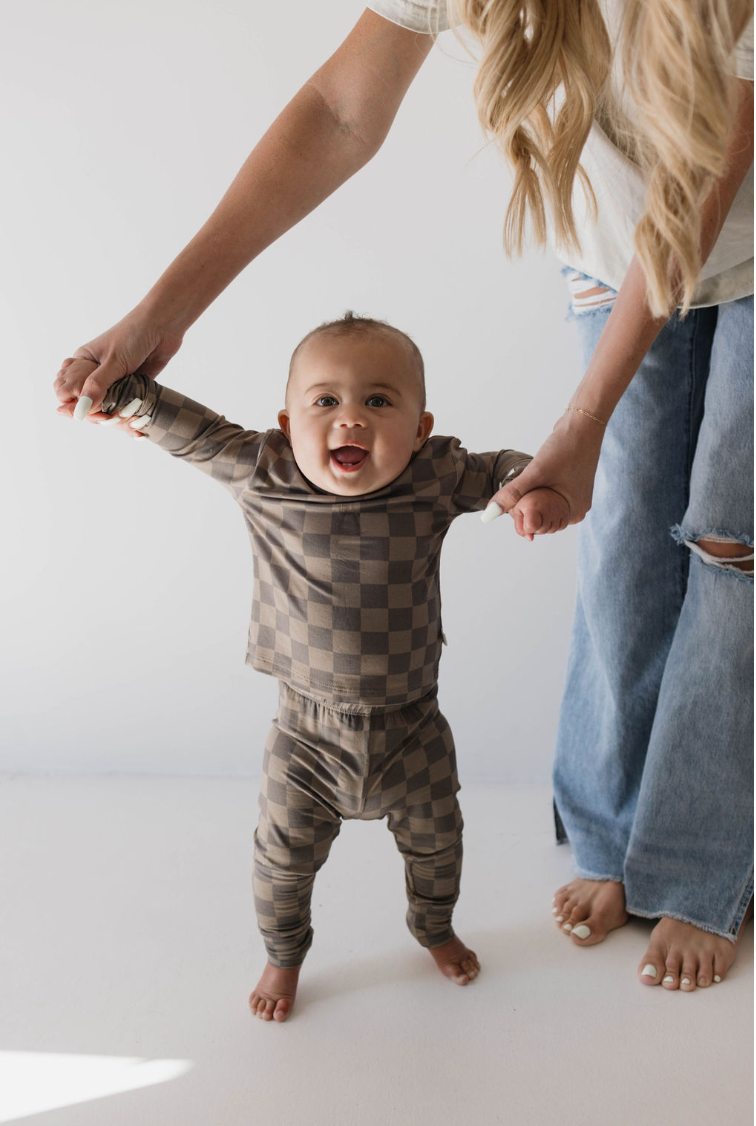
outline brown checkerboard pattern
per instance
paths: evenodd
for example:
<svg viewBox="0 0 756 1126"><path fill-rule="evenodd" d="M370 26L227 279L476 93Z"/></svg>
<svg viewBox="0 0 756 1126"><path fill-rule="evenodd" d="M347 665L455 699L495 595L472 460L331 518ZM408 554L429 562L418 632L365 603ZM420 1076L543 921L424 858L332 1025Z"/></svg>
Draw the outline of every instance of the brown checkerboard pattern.
<svg viewBox="0 0 756 1126"><path fill-rule="evenodd" d="M315 874L327 858L343 818L386 819L404 860L409 930L424 947L440 946L452 938L451 916L458 896L462 857L462 819L456 796L459 789L452 734L438 707L435 691L422 699L391 709L344 705L336 706L301 695L281 682L279 710L266 746L260 801L260 820L255 836L254 892L258 921L271 964L283 967L300 965L312 941L310 902Z"/></svg>
<svg viewBox="0 0 756 1126"><path fill-rule="evenodd" d="M137 414L152 416L143 433L174 456L186 459L228 487L243 510L252 542L255 564L254 597L246 662L303 690L334 701L390 705L422 697L436 685L442 638L439 562L443 538L456 515L482 510L501 483L528 463L528 456L512 450L477 454L467 452L454 437L431 436L402 474L385 488L355 499L320 493L300 474L287 439L280 430L248 431L194 401L143 376L130 376L113 385L103 409L111 414L136 397L144 400Z"/></svg>

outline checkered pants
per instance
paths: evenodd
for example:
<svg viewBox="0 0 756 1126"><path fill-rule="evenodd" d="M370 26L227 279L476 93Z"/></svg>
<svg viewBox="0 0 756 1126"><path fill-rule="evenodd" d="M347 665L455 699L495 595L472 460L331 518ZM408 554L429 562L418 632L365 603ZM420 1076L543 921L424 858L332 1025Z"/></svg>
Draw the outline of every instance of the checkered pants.
<svg viewBox="0 0 756 1126"><path fill-rule="evenodd" d="M281 681L279 709L266 745L260 800L260 820L255 836L254 893L258 921L271 964L291 968L301 963L312 942L310 903L315 874L325 861L343 818L372 819L386 818L405 862L408 928L423 947L440 946L452 938L451 916L458 896L462 856L462 819L456 796L459 789L453 740L448 723L439 711L435 691L416 702L390 707L328 703L304 696Z"/></svg>

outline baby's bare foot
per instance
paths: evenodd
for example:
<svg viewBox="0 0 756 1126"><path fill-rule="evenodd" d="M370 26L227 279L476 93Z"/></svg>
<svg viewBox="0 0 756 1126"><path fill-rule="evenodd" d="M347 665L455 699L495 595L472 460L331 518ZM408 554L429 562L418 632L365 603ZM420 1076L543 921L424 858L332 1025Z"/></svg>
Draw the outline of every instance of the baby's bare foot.
<svg viewBox="0 0 756 1126"><path fill-rule="evenodd" d="M574 940L576 945L589 946L602 942L609 932L622 926L629 920L625 907L624 884L611 881L597 881L577 878L561 888L555 894L552 908L557 926Z"/></svg>
<svg viewBox="0 0 756 1126"><path fill-rule="evenodd" d="M249 999L249 1004L252 1014L264 1020L282 1022L286 1020L293 1006L297 988L300 966L286 969L275 967L268 962L256 987Z"/></svg>
<svg viewBox="0 0 756 1126"><path fill-rule="evenodd" d="M662 985L665 989L692 992L697 986L703 988L722 981L735 960L738 944L702 930L690 924L664 917L655 927L651 935L649 946L638 968L639 979L643 985Z"/></svg>
<svg viewBox="0 0 756 1126"><path fill-rule="evenodd" d="M466 985L478 975L480 967L476 954L466 946L459 938L455 937L449 943L433 948L429 951L441 972L455 983L461 985Z"/></svg>

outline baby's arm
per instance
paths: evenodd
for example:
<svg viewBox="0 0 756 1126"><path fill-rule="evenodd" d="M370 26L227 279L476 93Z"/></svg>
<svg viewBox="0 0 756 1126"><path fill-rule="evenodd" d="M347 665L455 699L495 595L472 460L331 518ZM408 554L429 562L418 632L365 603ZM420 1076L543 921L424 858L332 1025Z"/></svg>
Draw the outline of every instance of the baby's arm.
<svg viewBox="0 0 756 1126"><path fill-rule="evenodd" d="M547 534L563 530L569 522L569 505L562 495L547 486L532 490L524 495L520 500L508 513L514 518L516 533L532 542L535 535Z"/></svg>
<svg viewBox="0 0 756 1126"><path fill-rule="evenodd" d="M179 392L166 388L145 375L130 375L116 382L106 392L102 410L91 421L107 424L121 420L117 428L139 432L175 457L186 460L211 476L237 495L245 488L256 464L267 434L247 430Z"/></svg>

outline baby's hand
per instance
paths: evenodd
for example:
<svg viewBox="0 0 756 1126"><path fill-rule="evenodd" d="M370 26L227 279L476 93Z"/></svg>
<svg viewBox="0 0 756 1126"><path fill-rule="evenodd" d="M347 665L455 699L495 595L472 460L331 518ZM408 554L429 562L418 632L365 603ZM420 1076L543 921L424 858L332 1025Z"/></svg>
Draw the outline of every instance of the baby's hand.
<svg viewBox="0 0 756 1126"><path fill-rule="evenodd" d="M541 535L556 532L565 528L569 521L569 506L565 498L549 487L541 487L526 493L510 511L515 523L515 532L532 542L534 535Z"/></svg>

